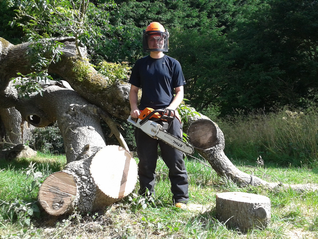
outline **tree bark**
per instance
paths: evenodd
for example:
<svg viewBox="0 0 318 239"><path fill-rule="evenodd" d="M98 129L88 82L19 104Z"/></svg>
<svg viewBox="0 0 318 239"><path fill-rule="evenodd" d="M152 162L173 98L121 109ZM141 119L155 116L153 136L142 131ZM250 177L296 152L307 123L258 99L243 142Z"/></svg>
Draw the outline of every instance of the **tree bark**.
<svg viewBox="0 0 318 239"><path fill-rule="evenodd" d="M32 137L31 131L33 127L26 123L22 118L20 112L13 107L5 108L7 107L1 107L6 104L1 100L0 108L0 128L2 129L1 133L0 138L3 143L3 148L7 148L5 146L9 145L9 146L27 142ZM8 86L5 90L3 94L10 95L16 99L18 95L17 91L14 87L11 81Z"/></svg>
<svg viewBox="0 0 318 239"><path fill-rule="evenodd" d="M39 202L48 214L56 216L70 213L75 209L82 213L91 212L102 210L106 207L120 200L132 192L137 181L137 164L129 152L119 146L106 146L90 158L84 159L67 164L63 171L57 172L49 176L42 184L39 191Z"/></svg>

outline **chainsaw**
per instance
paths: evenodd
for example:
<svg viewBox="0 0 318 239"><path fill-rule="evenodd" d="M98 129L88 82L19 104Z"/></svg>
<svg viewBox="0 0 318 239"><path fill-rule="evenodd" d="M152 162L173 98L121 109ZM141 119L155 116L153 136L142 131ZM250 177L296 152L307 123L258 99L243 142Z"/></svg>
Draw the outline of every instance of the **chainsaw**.
<svg viewBox="0 0 318 239"><path fill-rule="evenodd" d="M141 129L145 133L151 137L155 139L159 139L171 146L187 154L193 154L194 149L191 145L172 135L167 132L170 125L175 116L174 112L172 110L166 109L165 110L161 109L155 110L151 108L145 108L140 114L138 118L134 120L130 115L127 120L127 121L136 127Z"/></svg>

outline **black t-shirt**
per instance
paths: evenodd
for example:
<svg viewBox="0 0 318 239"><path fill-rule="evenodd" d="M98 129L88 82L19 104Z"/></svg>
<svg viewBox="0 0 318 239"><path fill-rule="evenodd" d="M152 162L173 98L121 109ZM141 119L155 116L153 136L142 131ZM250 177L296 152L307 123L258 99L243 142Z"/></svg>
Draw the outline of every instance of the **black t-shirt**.
<svg viewBox="0 0 318 239"><path fill-rule="evenodd" d="M174 88L185 85L185 80L180 63L177 60L166 55L159 59L154 59L149 56L137 60L133 68L129 83L139 88L142 88L142 95L140 104L139 109L142 110L147 107L150 107L156 109L165 108L170 105L173 99L174 95Z"/></svg>

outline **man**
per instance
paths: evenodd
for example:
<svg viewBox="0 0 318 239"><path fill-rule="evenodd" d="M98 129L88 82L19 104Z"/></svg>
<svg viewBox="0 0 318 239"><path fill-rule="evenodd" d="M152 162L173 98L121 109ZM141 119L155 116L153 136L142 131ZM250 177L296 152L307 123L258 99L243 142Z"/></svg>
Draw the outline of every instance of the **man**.
<svg viewBox="0 0 318 239"><path fill-rule="evenodd" d="M149 51L150 55L140 59L134 65L130 79L131 87L129 96L131 109L131 118L138 118L141 111L147 107L155 109L168 109L172 112L177 112L176 110L181 102L183 101L185 80L180 63L176 60L163 53L168 51L169 39L169 34L161 24L157 22L151 22L143 33L143 46L144 50ZM163 160L169 169L169 177L171 184L171 190L173 194L173 201L177 207L184 208L189 199L188 192L188 178L187 173L183 159L183 152L173 148L162 141L154 139L149 136L139 129L136 129L135 136L137 147L137 153L139 158L138 171L140 186L139 194L144 195L147 193L154 194L155 179L155 170L158 157L158 144L161 150L161 155ZM181 124L180 120L175 116L168 130L169 133L177 137L181 138ZM142 95L140 105L138 106L138 89L142 87Z"/></svg>

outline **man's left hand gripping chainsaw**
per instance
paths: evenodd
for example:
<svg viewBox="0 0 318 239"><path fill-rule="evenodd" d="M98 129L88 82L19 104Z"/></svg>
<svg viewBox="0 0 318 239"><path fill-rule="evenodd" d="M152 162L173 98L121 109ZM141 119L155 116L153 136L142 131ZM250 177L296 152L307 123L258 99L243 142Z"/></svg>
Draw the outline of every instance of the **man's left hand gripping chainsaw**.
<svg viewBox="0 0 318 239"><path fill-rule="evenodd" d="M126 120L132 124L136 127L140 129L151 137L156 139L160 139L169 145L187 154L192 154L194 150L191 145L172 135L167 132L168 127L170 122L174 119L175 115L171 110L166 110L158 109L160 110L155 110L151 108L145 108L141 113L136 121L131 118L131 116Z"/></svg>

